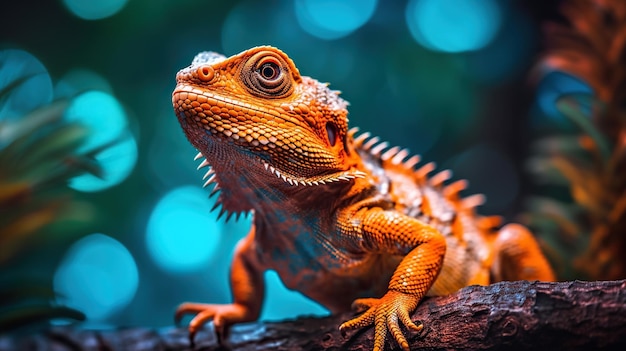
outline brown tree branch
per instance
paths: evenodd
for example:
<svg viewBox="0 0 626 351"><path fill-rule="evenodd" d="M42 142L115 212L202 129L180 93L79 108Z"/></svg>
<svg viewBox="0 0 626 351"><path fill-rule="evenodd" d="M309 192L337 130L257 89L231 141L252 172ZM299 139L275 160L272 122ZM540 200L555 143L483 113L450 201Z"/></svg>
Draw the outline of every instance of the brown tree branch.
<svg viewBox="0 0 626 351"><path fill-rule="evenodd" d="M504 282L484 287L471 286L449 296L426 299L413 314L413 319L424 322L423 332L415 334L407 332L412 350L429 349L504 349L511 350L534 349L558 349L577 350L600 349L623 349L626 345L626 280L621 281L587 282L576 281L555 283L535 282ZM373 328L349 334L345 339L337 329L340 323L352 317L352 312L323 318L304 317L296 320L271 323L252 323L233 327L224 343L226 349L241 350L323 350L331 349L354 350L372 350ZM190 350L190 346L185 328L150 329L146 328L129 328L112 331L90 331L65 327L51 329L42 333L21 338L9 336L0 337L0 350L26 349L35 350L84 350L89 349L112 350ZM215 350L219 348L211 326L197 334L195 350Z"/></svg>

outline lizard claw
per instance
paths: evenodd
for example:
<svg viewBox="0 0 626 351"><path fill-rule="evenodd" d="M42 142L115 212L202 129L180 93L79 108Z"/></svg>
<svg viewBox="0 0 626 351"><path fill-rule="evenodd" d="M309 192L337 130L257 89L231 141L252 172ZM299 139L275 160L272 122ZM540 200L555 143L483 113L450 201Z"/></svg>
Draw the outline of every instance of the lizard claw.
<svg viewBox="0 0 626 351"><path fill-rule="evenodd" d="M222 344L228 326L235 323L244 322L251 320L247 316L247 311L242 305L230 304L223 305L215 304L183 303L176 310L174 319L177 326L185 314L196 314L188 325L190 345L194 345L194 337L204 324L213 321L218 344Z"/></svg>
<svg viewBox="0 0 626 351"><path fill-rule="evenodd" d="M195 338L196 332L190 331L188 336L189 342L189 344L192 349L195 348Z"/></svg>
<svg viewBox="0 0 626 351"><path fill-rule="evenodd" d="M387 334L390 333L403 350L409 351L409 344L400 328L400 322L410 329L416 331L422 330L423 324L416 325L410 318L409 313L417 307L418 300L414 296L396 291L390 290L381 299L358 299L354 301L353 306L359 309L364 308L368 308L363 314L342 324L340 327L342 334L347 330L365 327L374 324L375 328L374 347L374 351L383 351Z"/></svg>

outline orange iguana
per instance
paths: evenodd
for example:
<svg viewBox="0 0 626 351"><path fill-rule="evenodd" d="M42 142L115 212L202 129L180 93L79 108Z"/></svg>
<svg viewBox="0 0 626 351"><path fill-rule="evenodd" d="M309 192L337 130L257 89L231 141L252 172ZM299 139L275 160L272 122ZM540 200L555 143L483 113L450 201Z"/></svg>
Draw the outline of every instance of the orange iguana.
<svg viewBox="0 0 626 351"><path fill-rule="evenodd" d="M356 136L356 129L347 129L347 103L325 84L301 75L288 56L274 47L256 47L229 58L212 52L198 53L190 66L177 73L172 105L187 137L199 153L196 158L205 158L200 166L210 166L205 185L214 184L224 213L254 212L252 231L237 245L232 265L231 280L234 302L226 305L187 303L180 305L176 313L177 320L185 314L196 314L188 326L192 337L203 324L212 320L218 331L234 323L253 321L259 317L264 292L263 271L274 269L288 288L297 290L336 313L356 308L365 313L340 325L342 331L375 325L374 350L382 350L389 333L404 350L410 349L400 325L418 332L423 327L410 320L410 314L425 296L447 294L471 284L486 284L501 280L553 280L554 276L531 233L519 224L508 224L498 231L499 217L479 217L473 210L483 200L480 194L460 199L459 192L467 186L465 180L444 185L451 173L445 170L429 178L434 166L431 162L414 171L419 158L365 133Z"/></svg>

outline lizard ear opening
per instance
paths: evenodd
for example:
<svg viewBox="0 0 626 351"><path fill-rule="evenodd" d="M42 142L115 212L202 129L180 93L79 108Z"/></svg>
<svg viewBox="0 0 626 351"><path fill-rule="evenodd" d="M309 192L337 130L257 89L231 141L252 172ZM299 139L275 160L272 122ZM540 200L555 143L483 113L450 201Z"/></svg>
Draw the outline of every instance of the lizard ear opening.
<svg viewBox="0 0 626 351"><path fill-rule="evenodd" d="M325 127L326 127L327 136L329 143L331 147L334 147L338 141L339 135L339 130L336 124L332 122L327 122ZM350 155L350 151L347 144L347 138L344 134L341 140L344 150L347 155Z"/></svg>
<svg viewBox="0 0 626 351"><path fill-rule="evenodd" d="M337 141L337 136L338 130L336 125L332 122L328 122L327 124L326 122L326 127L327 137L329 142L331 146L335 145Z"/></svg>

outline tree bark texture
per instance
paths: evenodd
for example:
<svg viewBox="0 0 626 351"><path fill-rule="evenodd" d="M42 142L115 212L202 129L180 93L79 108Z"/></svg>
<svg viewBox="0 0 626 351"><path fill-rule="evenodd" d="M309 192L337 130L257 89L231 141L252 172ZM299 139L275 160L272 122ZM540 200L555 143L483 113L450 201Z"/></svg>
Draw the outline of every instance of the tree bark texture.
<svg viewBox="0 0 626 351"><path fill-rule="evenodd" d="M509 350L547 349L587 350L591 349L624 350L626 346L626 281L585 282L577 281L553 283L539 282L504 282L486 286L470 286L448 296L425 299L411 317L424 323L424 329L419 333L405 332L413 350L441 350L445 349L478 350L504 349ZM354 316L353 312L321 318L304 317L289 321L252 323L234 326L220 347L211 324L197 334L195 345L190 345L186 329L173 327L157 329L139 327L105 331L86 330L75 327L53 327L41 333L20 337L8 335L0 336L0 351L13 350L252 350L371 350L373 343L373 328L352 332L343 337L337 328L340 323ZM395 342L387 342L389 350L398 348Z"/></svg>

